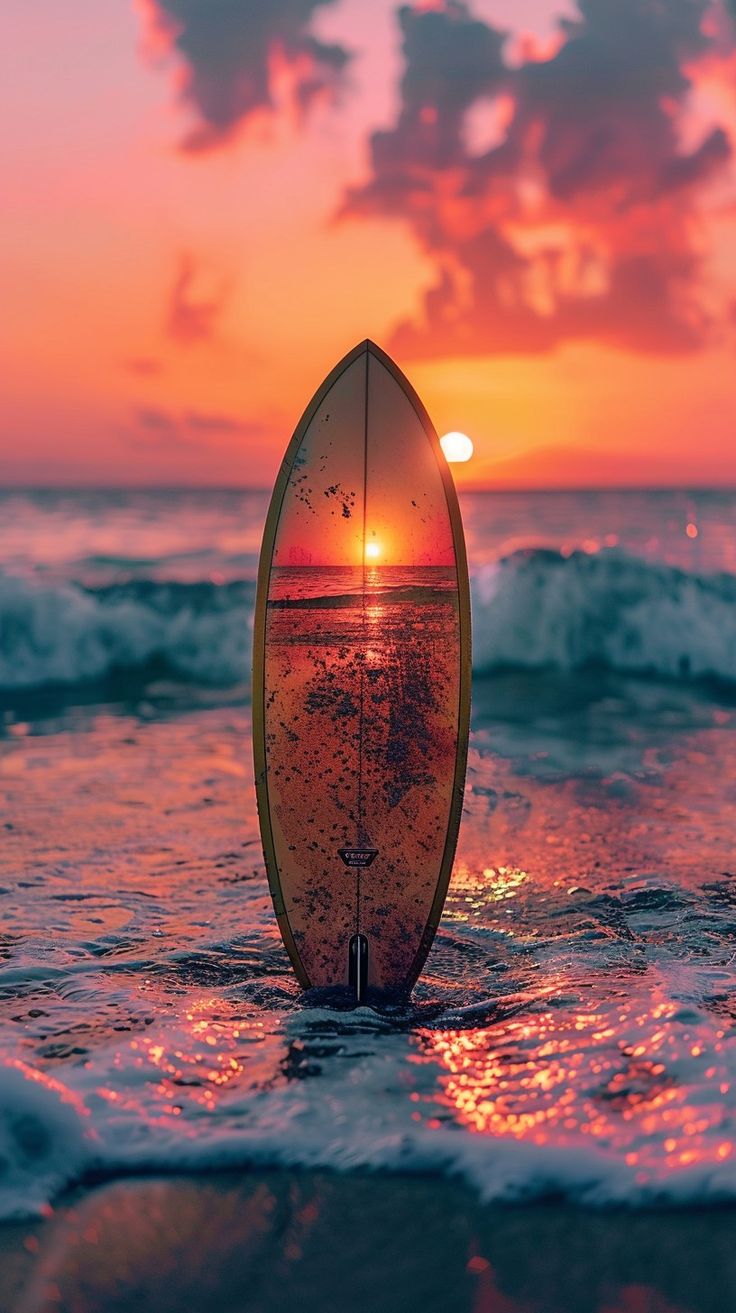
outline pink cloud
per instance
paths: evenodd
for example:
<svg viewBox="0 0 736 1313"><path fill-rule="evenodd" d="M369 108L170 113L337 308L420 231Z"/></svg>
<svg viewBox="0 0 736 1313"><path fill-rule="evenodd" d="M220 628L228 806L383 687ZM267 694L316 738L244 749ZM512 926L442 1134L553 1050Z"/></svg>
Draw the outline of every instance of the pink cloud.
<svg viewBox="0 0 736 1313"><path fill-rule="evenodd" d="M713 6L706 0L579 0L580 18L559 22L559 40L545 59L537 52L511 67L505 60L504 33L475 18L463 0L448 0L429 9L404 5L399 10L405 65L395 125L372 136L370 178L347 195L343 214L377 214L406 221L437 266L437 282L425 297L421 316L398 327L393 345L405 354L542 351L573 338L591 338L646 352L677 352L695 349L706 340L712 326L701 296L702 273L698 237L703 189L730 165L734 123L707 124L693 149L682 148L682 128L699 62L731 54L735 36L711 35L705 21ZM486 151L472 151L466 130L467 113L487 101L504 104L500 135Z"/></svg>
<svg viewBox="0 0 736 1313"><path fill-rule="evenodd" d="M193 113L194 125L181 143L188 152L208 151L224 144L256 113L273 111L280 71L287 72L293 104L302 112L318 97L336 93L350 56L345 47L320 40L313 32L313 20L317 11L335 0L139 0L158 53L172 56L177 64L179 98Z"/></svg>
<svg viewBox="0 0 736 1313"><path fill-rule="evenodd" d="M215 336L219 320L226 306L228 291L227 283L221 280L214 283L212 277L190 253L181 253L178 258L177 269L169 295L166 314L167 333L176 341L188 345L210 341Z"/></svg>

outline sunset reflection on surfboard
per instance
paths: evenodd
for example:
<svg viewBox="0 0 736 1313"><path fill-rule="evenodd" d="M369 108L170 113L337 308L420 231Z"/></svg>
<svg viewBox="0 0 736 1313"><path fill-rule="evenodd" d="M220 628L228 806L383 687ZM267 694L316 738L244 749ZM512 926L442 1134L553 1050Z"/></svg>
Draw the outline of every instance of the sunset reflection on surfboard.
<svg viewBox="0 0 736 1313"><path fill-rule="evenodd" d="M370 951L366 985L376 994L399 996L411 987L431 943L446 889L457 830L467 728L469 612L466 566L454 490L432 426L408 383L383 353L368 343L346 357L319 394L285 463L289 478L276 490L266 534L256 629L255 702L263 680L263 740L256 711L256 746L259 808L274 901L285 941L302 984L342 988L349 985L348 945L359 933Z"/></svg>

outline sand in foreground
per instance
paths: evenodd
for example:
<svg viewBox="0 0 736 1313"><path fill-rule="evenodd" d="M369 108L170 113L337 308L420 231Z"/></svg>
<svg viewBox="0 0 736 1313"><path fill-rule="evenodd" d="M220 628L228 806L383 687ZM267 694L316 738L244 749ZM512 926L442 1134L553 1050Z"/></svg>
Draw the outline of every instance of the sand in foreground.
<svg viewBox="0 0 736 1313"><path fill-rule="evenodd" d="M303 1313L366 1313L382 1309L402 1313L648 1313L721 1313L731 1307L736 1286L736 1211L728 1209L662 1213L592 1213L555 1203L519 1208L484 1207L460 1185L426 1178L367 1177L273 1171L203 1177L117 1181L64 1203L48 1222L10 1224L0 1230L0 1308L15 1313L279 1313L294 1308Z"/></svg>

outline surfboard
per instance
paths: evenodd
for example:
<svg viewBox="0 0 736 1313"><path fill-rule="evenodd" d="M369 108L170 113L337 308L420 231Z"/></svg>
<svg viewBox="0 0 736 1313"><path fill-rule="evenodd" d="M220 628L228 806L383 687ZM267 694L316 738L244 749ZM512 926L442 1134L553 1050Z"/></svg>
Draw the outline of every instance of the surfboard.
<svg viewBox="0 0 736 1313"><path fill-rule="evenodd" d="M368 340L345 356L322 383L299 422L279 470L267 516L260 558L254 625L252 706L256 791L264 858L279 929L301 985L349 990L357 1000L406 997L416 981L432 944L447 892L461 817L470 707L470 599L462 523L453 481L429 416L410 383L388 355Z"/></svg>

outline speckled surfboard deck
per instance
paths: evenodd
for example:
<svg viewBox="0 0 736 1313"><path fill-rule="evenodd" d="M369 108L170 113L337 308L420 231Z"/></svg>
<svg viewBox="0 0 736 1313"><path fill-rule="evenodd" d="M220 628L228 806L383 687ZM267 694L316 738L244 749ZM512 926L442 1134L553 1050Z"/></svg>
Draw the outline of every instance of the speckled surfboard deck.
<svg viewBox="0 0 736 1313"><path fill-rule="evenodd" d="M254 626L253 727L258 808L267 871L278 923L298 979L306 987L346 987L360 998L405 996L416 981L432 942L445 900L459 827L466 760L470 695L470 603L463 532L453 481L429 417L408 381L386 354L368 340L349 353L324 381L304 414L288 448L273 493L262 545Z"/></svg>

